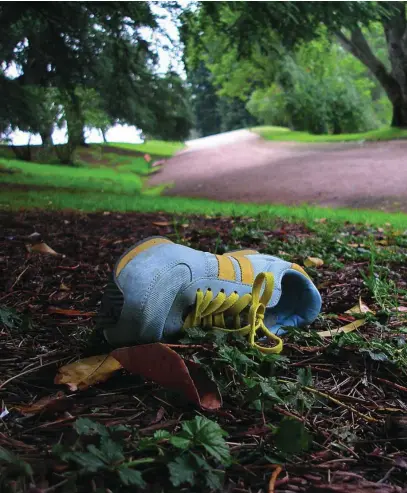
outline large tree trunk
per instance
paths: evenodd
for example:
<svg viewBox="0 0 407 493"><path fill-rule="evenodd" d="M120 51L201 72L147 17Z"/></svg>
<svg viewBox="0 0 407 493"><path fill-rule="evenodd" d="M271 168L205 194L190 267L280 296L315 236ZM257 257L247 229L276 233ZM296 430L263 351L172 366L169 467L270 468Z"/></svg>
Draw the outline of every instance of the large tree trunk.
<svg viewBox="0 0 407 493"><path fill-rule="evenodd" d="M386 39L388 49L389 59L391 66L391 71L377 58L371 49L361 29L358 27L353 28L350 37L345 36L343 32L339 31L336 34L343 47L362 62L371 72L380 83L392 104L393 108L393 115L391 125L394 127L407 127L407 46L406 42L407 36L407 25L405 12L406 6L404 2L393 3L393 10L391 15L384 17L382 22Z"/></svg>
<svg viewBox="0 0 407 493"><path fill-rule="evenodd" d="M403 101L397 101L393 103L393 112L391 125L392 127L407 128L407 102Z"/></svg>

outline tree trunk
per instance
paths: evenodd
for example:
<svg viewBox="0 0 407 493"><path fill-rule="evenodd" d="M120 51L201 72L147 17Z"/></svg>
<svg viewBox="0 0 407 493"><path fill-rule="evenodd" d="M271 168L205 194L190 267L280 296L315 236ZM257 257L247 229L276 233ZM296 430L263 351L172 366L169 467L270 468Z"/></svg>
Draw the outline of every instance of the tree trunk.
<svg viewBox="0 0 407 493"><path fill-rule="evenodd" d="M53 142L52 137L53 129L51 128L47 129L45 129L40 132L40 135L42 142L43 147L49 147L53 146Z"/></svg>
<svg viewBox="0 0 407 493"><path fill-rule="evenodd" d="M108 143L106 135L106 130L102 128L100 128L100 130L102 134L103 141L106 145Z"/></svg>
<svg viewBox="0 0 407 493"><path fill-rule="evenodd" d="M71 147L86 146L84 131L85 123L82 111L80 100L74 91L69 95L69 101L66 108L66 116L68 136L68 142Z"/></svg>
<svg viewBox="0 0 407 493"><path fill-rule="evenodd" d="M393 112L391 126L394 127L403 128L407 128L407 102L401 100L398 101L392 102L393 106Z"/></svg>

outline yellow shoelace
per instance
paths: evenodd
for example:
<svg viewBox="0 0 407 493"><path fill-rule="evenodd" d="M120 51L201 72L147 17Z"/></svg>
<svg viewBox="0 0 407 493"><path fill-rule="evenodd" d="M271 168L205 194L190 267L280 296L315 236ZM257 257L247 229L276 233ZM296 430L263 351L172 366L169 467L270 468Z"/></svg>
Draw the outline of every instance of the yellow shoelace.
<svg viewBox="0 0 407 493"><path fill-rule="evenodd" d="M192 312L188 314L183 325L184 329L200 326L206 328L228 332L238 332L244 335L248 335L249 344L264 353L280 353L283 347L283 343L281 339L270 331L264 324L264 316L267 305L272 296L274 285L274 278L272 273L262 273L258 274L253 284L252 293L248 293L240 296L235 292L228 296L222 291L215 297L210 289L204 293L200 290L197 291L195 306ZM256 343L255 338L258 330L260 330L270 339L277 343L272 347L265 347ZM249 304L248 324L241 328L240 314ZM235 329L227 329L225 323L224 315L234 317L234 323ZM261 290L264 283L264 290L261 296Z"/></svg>

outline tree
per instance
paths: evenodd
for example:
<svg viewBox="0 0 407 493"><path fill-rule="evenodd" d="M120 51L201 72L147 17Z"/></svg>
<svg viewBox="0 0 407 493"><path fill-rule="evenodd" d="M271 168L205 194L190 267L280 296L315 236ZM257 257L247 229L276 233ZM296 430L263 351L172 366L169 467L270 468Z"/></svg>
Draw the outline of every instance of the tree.
<svg viewBox="0 0 407 493"><path fill-rule="evenodd" d="M363 63L383 88L393 107L392 126L407 127L407 52L406 43L407 33L406 2L359 2L355 1L339 2L266 2L232 1L230 2L200 2L200 11L194 16L195 33L201 32L209 26L215 26L216 31L225 33L231 46L237 46L240 56L244 57L251 53L255 45L262 53L272 53L275 49L275 35L277 31L284 46L292 49L297 43L314 39L320 35L320 25L324 24L330 34L338 39L346 50ZM363 28L373 22L378 22L382 25L387 48L387 61L383 62L369 43Z"/></svg>
<svg viewBox="0 0 407 493"><path fill-rule="evenodd" d="M163 87L162 78L156 73L157 57L149 43L143 37L143 30L157 30L158 26L149 2L110 1L106 2L36 2L0 3L0 60L4 67L16 66L19 76L11 81L4 72L0 72L0 86L5 89L0 96L0 107L7 106L11 111L8 125L41 133L45 141L49 140L44 116L42 123L33 117L36 108L35 101L30 100L31 110L23 108L23 98L14 97L18 93L28 99L33 87L40 95L39 88L43 89L43 99L36 102L44 108L51 108L46 98L50 90L58 90L63 99L70 143L72 147L84 143L84 129L86 122L82 97L92 90L98 95L100 108L112 123L126 123L137 126L147 132L155 131L160 123L161 110L158 102L162 101Z"/></svg>
<svg viewBox="0 0 407 493"><path fill-rule="evenodd" d="M202 61L201 61L196 68L187 69L187 74L192 96L192 105L195 123L195 128L199 135L203 137L219 133L221 130L221 116L219 112L219 98L212 83L212 77L211 73Z"/></svg>

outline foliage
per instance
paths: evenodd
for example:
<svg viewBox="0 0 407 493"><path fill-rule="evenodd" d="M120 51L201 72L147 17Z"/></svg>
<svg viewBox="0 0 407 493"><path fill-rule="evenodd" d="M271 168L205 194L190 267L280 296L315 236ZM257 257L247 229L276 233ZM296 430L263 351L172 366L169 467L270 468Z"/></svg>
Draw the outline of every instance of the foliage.
<svg viewBox="0 0 407 493"><path fill-rule="evenodd" d="M373 105L380 121L389 116L389 102L383 106L383 93L387 96L393 108L392 125L402 127L407 125L407 103L404 92L405 76L405 55L402 46L406 23L405 2L344 2L340 3L302 2L264 2L258 5L245 2L218 2L213 5L201 1L200 8L184 16L184 37L187 42L188 57L195 63L202 58L215 75L215 79L229 95L240 91L241 97L246 98L256 89L269 90L276 81L282 89L282 93L274 91L262 95L272 99L273 109L266 110L258 107L262 99L259 94L252 106L257 113L277 115L279 119L267 122L274 124L284 123L291 118L291 111L286 114L284 110L292 108L295 117L311 108L314 113L311 128L320 133L329 130L325 120L318 125L318 120L328 112L328 122L339 115L341 120L332 124L335 133L347 129L362 129L371 120L369 110L363 114L366 94L366 84L375 79L376 88L381 88L381 94L375 93L371 100L381 102ZM282 55L296 59L297 52L312 42L324 40L328 35L329 41L334 40L353 57L360 60L355 72L360 74L355 84L354 66L342 69L349 74L347 80L340 80L325 76L322 90L315 81L313 69L299 65L301 69L309 70L309 78L304 74L301 81L301 91L296 90L288 104L284 100L288 86L274 76L282 70L278 63ZM301 98L311 92L307 104L300 106ZM318 90L322 100L322 108L317 103ZM326 57L321 57L320 62L325 65ZM304 119L300 116L299 120L302 124ZM291 90L294 83L288 85Z"/></svg>
<svg viewBox="0 0 407 493"><path fill-rule="evenodd" d="M43 135L48 142L50 133L50 123L55 124L55 115L49 103L49 95L62 100L69 138L73 147L84 142L83 130L86 125L96 125L105 129L113 123L126 123L137 126L147 133L158 136L162 120L166 119L163 133L173 140L186 137L190 126L190 117L183 86L171 73L161 77L156 71L157 58L150 42L146 41L146 33L158 31L157 21L148 2L60 3L43 3L36 8L23 4L14 9L4 3L0 8L0 19L3 26L8 26L0 33L0 58L3 68L16 67L19 76L12 80L4 71L0 73L1 96L0 131L18 128Z"/></svg>

